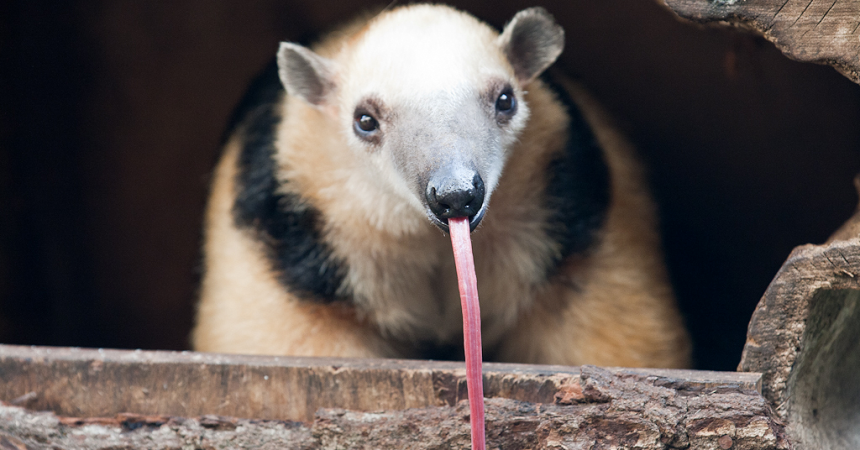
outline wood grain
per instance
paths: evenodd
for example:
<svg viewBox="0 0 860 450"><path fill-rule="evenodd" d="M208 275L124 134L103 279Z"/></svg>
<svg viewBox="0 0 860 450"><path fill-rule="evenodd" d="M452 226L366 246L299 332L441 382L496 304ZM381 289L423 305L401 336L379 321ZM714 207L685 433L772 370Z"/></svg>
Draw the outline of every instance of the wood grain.
<svg viewBox="0 0 860 450"><path fill-rule="evenodd" d="M0 345L0 399L33 409L48 409L65 416L86 417L109 416L121 413L193 417L210 414L261 419L311 421L318 408L339 408L361 411L396 410L434 406L452 406L467 398L464 363L381 359L347 359L222 355L190 352L144 351L14 346ZM581 369L577 367L487 363L484 368L484 391L486 397L499 397L535 403L554 403L557 395L578 382ZM651 378L657 383L679 390L699 392L727 387L752 391L759 390L759 374L653 369L611 369L612 373Z"/></svg>
<svg viewBox="0 0 860 450"><path fill-rule="evenodd" d="M775 44L784 53L794 60L830 65L856 83L860 83L860 0L664 0L665 4L681 17L699 23L721 23L753 30Z"/></svg>

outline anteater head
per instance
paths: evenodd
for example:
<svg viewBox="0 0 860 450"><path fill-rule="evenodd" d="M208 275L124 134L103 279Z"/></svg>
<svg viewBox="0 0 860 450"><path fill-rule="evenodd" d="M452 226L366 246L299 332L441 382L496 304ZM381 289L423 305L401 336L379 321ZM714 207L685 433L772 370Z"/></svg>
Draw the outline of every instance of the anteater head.
<svg viewBox="0 0 860 450"><path fill-rule="evenodd" d="M500 34L473 17L448 7L421 5L400 8L380 14L354 35L343 39L339 47L325 56L293 43L281 43L277 58L280 78L289 95L299 97L336 121L348 145L380 171L376 176L440 228L447 231L447 218L469 217L473 231L484 216L491 195L497 185L511 149L527 123L529 110L524 98L524 88L558 58L564 46L564 31L543 8L528 8L515 15Z"/></svg>

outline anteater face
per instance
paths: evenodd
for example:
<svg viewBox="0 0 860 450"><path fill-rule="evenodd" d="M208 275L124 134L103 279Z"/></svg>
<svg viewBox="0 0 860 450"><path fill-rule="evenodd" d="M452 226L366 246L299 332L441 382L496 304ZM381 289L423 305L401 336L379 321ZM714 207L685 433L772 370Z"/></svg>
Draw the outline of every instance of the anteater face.
<svg viewBox="0 0 860 450"><path fill-rule="evenodd" d="M278 55L281 77L290 95L297 95L327 111L340 127L349 146L373 162L383 180L408 203L442 229L447 229L447 218L469 216L473 230L483 217L490 197L499 180L509 151L527 122L529 110L523 99L524 87L558 57L563 45L563 32L541 8L520 12L500 35L471 16L446 7L422 5L397 9L378 16L357 34L345 42L339 53L329 60L292 44L283 44Z"/></svg>

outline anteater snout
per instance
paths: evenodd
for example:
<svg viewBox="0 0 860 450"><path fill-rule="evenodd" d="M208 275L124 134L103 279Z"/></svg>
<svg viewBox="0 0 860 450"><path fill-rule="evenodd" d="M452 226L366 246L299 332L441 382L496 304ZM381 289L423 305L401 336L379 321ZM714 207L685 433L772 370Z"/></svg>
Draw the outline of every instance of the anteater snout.
<svg viewBox="0 0 860 450"><path fill-rule="evenodd" d="M452 174L446 171L431 178L427 185L426 196L427 203L431 211L441 223L447 223L447 218L466 217L474 218L480 212L484 202L485 192L484 182L478 172L473 172ZM472 220L472 228L477 225L477 221Z"/></svg>

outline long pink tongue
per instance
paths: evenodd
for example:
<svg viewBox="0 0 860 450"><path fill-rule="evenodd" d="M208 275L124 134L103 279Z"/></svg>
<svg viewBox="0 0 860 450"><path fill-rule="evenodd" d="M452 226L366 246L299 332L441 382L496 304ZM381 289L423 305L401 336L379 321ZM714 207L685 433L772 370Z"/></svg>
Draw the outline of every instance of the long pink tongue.
<svg viewBox="0 0 860 450"><path fill-rule="evenodd" d="M456 266L463 317L464 343L467 374L467 386L469 398L472 446L472 450L485 450L485 426L482 377L482 356L480 311L473 255L470 237L470 226L468 218L452 218L448 220L450 234Z"/></svg>

